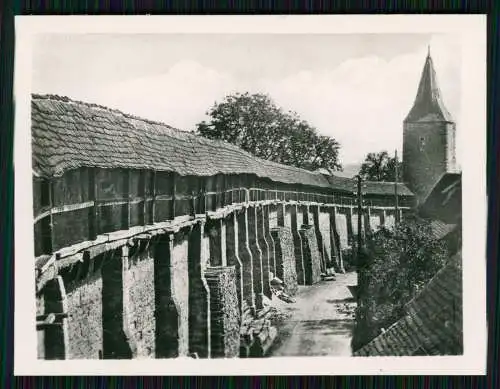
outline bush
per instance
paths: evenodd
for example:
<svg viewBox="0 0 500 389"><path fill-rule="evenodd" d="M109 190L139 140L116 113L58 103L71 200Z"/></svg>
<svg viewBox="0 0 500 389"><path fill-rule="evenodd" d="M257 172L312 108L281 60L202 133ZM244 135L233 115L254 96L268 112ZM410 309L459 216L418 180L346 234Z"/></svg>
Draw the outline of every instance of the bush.
<svg viewBox="0 0 500 389"><path fill-rule="evenodd" d="M342 258L344 266L344 270L347 272L355 270L355 254L353 249L351 248L347 248L342 250Z"/></svg>
<svg viewBox="0 0 500 389"><path fill-rule="evenodd" d="M448 257L448 252L444 243L435 239L431 232L430 224L426 221L413 218L399 224L397 230L380 229L372 235L366 245L366 257L363 266L358 266L358 302L357 315L358 327L355 332L353 343L353 348L358 349L379 334L382 328L387 328L399 319L405 314L405 306L425 285L445 263Z"/></svg>

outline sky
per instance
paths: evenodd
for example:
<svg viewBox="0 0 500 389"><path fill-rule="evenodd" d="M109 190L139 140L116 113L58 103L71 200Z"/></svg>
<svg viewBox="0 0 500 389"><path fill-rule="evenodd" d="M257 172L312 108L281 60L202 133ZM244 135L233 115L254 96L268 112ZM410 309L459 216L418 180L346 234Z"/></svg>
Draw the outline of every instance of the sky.
<svg viewBox="0 0 500 389"><path fill-rule="evenodd" d="M161 121L182 130L192 130L199 121L207 119L206 112L217 101L222 101L226 95L237 92L267 93L282 109L295 111L317 129L319 133L333 137L341 144L340 161L346 165L360 163L369 152L402 150L402 122L413 104L429 44L445 105L457 122L457 131L460 131L460 40L453 35L409 34L281 34L79 34L65 35L38 35L33 50L32 92L36 93L59 94L75 99L103 105L149 119ZM457 156L460 162L460 149Z"/></svg>

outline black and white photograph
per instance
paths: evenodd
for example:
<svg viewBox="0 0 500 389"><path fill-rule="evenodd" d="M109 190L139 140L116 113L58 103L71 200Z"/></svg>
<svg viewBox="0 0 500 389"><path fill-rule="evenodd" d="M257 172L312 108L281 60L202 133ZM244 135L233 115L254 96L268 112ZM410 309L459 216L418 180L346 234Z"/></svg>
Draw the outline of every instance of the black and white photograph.
<svg viewBox="0 0 500 389"><path fill-rule="evenodd" d="M49 374L91 371L96 374L175 373L178 366L210 366L209 374L248 372L322 374L424 372L465 374L486 368L485 266L486 210L485 180L486 94L485 17L401 16L337 17L339 23L320 17L186 17L116 18L84 17L18 18L16 28L22 46L16 50L16 370Z"/></svg>

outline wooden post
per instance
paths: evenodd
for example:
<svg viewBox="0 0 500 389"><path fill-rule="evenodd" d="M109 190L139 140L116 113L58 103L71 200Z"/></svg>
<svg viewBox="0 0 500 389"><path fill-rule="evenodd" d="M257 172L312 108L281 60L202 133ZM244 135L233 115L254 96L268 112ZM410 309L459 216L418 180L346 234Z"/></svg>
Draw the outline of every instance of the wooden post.
<svg viewBox="0 0 500 389"><path fill-rule="evenodd" d="M53 223L53 217L52 213L53 203L53 182L48 179L43 181L42 185L45 187L42 191L46 191L46 198L45 205L48 207L50 214L44 218L42 222L43 250L44 254L52 254L54 246Z"/></svg>
<svg viewBox="0 0 500 389"><path fill-rule="evenodd" d="M154 224L155 222L155 218L156 198L156 171L154 170L152 171L151 180L151 184L152 200L151 207L150 224Z"/></svg>
<svg viewBox="0 0 500 389"><path fill-rule="evenodd" d="M234 204L235 200L234 202L234 180L235 182L234 177L234 175L232 175L230 176L231 188L231 204Z"/></svg>
<svg viewBox="0 0 500 389"><path fill-rule="evenodd" d="M94 205L89 209L89 238L91 241L96 239L99 232L98 229L98 205L97 191L96 178L97 168L89 168L88 173L88 187L89 197L91 201L94 201Z"/></svg>
<svg viewBox="0 0 500 389"><path fill-rule="evenodd" d="M360 175L358 175L357 178L357 208L358 212L357 223L357 243L358 247L357 248L358 258L362 257L361 256L362 240L362 220L363 214L362 203L363 201L361 188L362 190L361 180L362 180Z"/></svg>
<svg viewBox="0 0 500 389"><path fill-rule="evenodd" d="M144 227L147 223L147 181L146 183L147 170L142 169L144 170L141 170L141 187L143 200L142 221Z"/></svg>
<svg viewBox="0 0 500 389"><path fill-rule="evenodd" d="M124 193L126 200L126 204L123 209L122 220L122 229L127 230L129 229L130 225L130 171L129 169L125 169L124 176Z"/></svg>
<svg viewBox="0 0 500 389"><path fill-rule="evenodd" d="M176 199L176 173L174 172L172 172L170 176L172 181L171 186L172 197L171 204L171 219L174 220L176 215L175 216L176 210L176 203L175 205Z"/></svg>
<svg viewBox="0 0 500 389"><path fill-rule="evenodd" d="M395 202L395 230L396 230L399 219L398 202L398 163L397 150L395 150L395 182L394 186Z"/></svg>
<svg viewBox="0 0 500 389"><path fill-rule="evenodd" d="M222 191L221 206L222 208L226 206L226 200L228 196L226 195L227 187L227 182L226 175L224 174L222 174Z"/></svg>
<svg viewBox="0 0 500 389"><path fill-rule="evenodd" d="M200 189L201 197L199 201L200 207L200 214L205 214L207 205L206 202L206 179L205 177L201 177L199 178L200 182Z"/></svg>

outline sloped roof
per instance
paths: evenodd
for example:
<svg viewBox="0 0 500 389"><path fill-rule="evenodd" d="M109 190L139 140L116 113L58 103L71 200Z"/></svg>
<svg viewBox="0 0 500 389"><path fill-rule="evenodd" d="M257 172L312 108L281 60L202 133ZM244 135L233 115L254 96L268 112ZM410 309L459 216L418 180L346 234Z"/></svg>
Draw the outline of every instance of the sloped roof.
<svg viewBox="0 0 500 389"><path fill-rule="evenodd" d="M437 82L437 78L430 52L427 56L420 80L416 97L413 106L410 111L405 120L405 122L414 122L437 121L453 122L453 118L445 106L443 102L440 89Z"/></svg>
<svg viewBox="0 0 500 389"><path fill-rule="evenodd" d="M417 296L406 307L407 314L384 332L369 343L354 353L355 356L409 356L418 354L433 355L460 354L462 345L462 282L461 251L459 251L431 280Z"/></svg>
<svg viewBox="0 0 500 389"><path fill-rule="evenodd" d="M210 176L218 173L253 174L279 182L325 187L330 187L330 183L324 176L301 169L257 158L235 146L225 142L206 139L187 132L175 129L165 124L136 117L116 110L63 97L51 95L32 95L32 128L33 172L41 177L50 177L61 176L65 171L81 167L153 169L159 171L174 171L182 175Z"/></svg>
<svg viewBox="0 0 500 389"><path fill-rule="evenodd" d="M394 189L394 182L370 181L362 181L362 192L367 194L376 195L389 195L393 196L395 192ZM352 193L352 192L357 190L356 180L352 178L342 177L334 175L325 175L332 187ZM402 183L397 183L398 191L398 196L413 196L413 193Z"/></svg>
<svg viewBox="0 0 500 389"><path fill-rule="evenodd" d="M430 224L432 234L435 239L440 240L447 236L449 234L457 228L457 224L448 224L443 222L439 220L432 220Z"/></svg>
<svg viewBox="0 0 500 389"><path fill-rule="evenodd" d="M434 219L437 219L449 224L459 223L461 217L462 207L461 173L444 173L433 187L424 201L421 205L419 211L422 216Z"/></svg>

